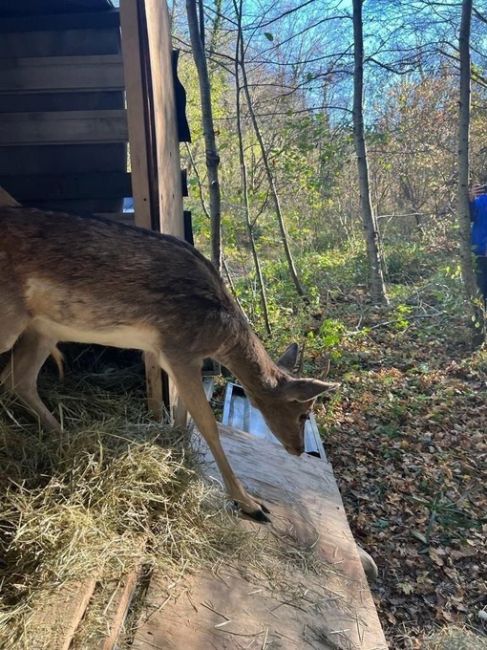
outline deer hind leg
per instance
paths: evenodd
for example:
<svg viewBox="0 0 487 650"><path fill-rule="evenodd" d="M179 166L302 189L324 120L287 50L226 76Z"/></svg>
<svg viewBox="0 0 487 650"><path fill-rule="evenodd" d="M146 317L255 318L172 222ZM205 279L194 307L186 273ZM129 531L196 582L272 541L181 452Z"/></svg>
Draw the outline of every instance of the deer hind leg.
<svg viewBox="0 0 487 650"><path fill-rule="evenodd" d="M179 395L193 419L198 429L206 440L220 471L230 498L237 502L242 511L250 517L258 521L270 521L265 513L270 511L249 495L236 477L229 463L221 444L217 423L206 397L201 380L201 366L194 364L182 364L177 362L170 365L170 373L175 382Z"/></svg>
<svg viewBox="0 0 487 650"><path fill-rule="evenodd" d="M50 412L40 398L37 389L37 378L41 368L57 342L39 333L33 329L28 329L22 335L14 349L9 363L0 376L0 383L4 384L8 390L17 395L26 406L36 415L43 426L49 430L60 431L60 424Z"/></svg>
<svg viewBox="0 0 487 650"><path fill-rule="evenodd" d="M27 312L19 305L16 302L8 300L8 293L1 296L0 301L0 354L4 353L11 349L22 332L27 326L29 318ZM3 292L3 287L0 287L0 292Z"/></svg>

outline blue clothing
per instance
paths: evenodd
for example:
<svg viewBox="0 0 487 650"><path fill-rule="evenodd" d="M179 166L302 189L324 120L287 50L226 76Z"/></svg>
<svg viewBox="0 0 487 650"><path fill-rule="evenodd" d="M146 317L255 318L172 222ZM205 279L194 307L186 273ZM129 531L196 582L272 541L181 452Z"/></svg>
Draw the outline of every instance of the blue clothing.
<svg viewBox="0 0 487 650"><path fill-rule="evenodd" d="M482 194L471 202L471 216L473 224L471 234L471 241L474 253L483 256L487 255L487 194Z"/></svg>

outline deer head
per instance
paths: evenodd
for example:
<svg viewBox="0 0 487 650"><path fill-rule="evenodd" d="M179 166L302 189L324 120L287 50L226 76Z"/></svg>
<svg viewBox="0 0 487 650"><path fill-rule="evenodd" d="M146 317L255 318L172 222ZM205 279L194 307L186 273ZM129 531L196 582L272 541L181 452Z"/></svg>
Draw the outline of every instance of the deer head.
<svg viewBox="0 0 487 650"><path fill-rule="evenodd" d="M293 343L286 350L277 363L282 372L275 388L265 394L251 395L252 402L258 407L272 432L290 454L301 455L304 451L304 433L305 425L317 396L323 393L335 390L340 384L314 379L293 378L289 373L296 365L298 350L297 344Z"/></svg>

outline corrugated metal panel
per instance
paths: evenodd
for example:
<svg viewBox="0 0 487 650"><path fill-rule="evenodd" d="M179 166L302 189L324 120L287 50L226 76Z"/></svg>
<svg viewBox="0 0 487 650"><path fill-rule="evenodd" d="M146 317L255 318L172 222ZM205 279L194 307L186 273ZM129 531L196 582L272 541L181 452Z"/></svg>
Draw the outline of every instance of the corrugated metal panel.
<svg viewBox="0 0 487 650"><path fill-rule="evenodd" d="M259 410L252 405L246 396L244 390L240 385L229 382L226 388L222 423L236 429L242 430L275 443L278 442L276 438L271 432ZM326 458L325 453L313 413L305 424L305 449L306 453L324 459Z"/></svg>

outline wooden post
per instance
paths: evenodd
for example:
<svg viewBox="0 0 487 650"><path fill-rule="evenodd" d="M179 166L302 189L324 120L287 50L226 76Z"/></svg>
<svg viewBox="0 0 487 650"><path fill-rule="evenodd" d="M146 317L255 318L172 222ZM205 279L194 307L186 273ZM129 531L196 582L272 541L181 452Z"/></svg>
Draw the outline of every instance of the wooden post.
<svg viewBox="0 0 487 650"><path fill-rule="evenodd" d="M169 16L166 2L159 0L145 0L145 6L152 89L156 163L158 171L158 190L157 194L160 231L184 239L184 223L180 157L174 84L171 60L172 50ZM187 416L184 408L180 402L173 382L169 378L164 377L170 412L176 424L182 426L186 424Z"/></svg>
<svg viewBox="0 0 487 650"><path fill-rule="evenodd" d="M171 63L171 40L166 2L159 0L121 0L120 5L121 38L125 81L132 179L136 225L181 237L184 236L183 206L176 110ZM162 413L164 391L169 397L167 406L172 413L177 404L177 395L174 387L167 376L162 377L158 361L152 354L145 353L145 358L148 404L150 410L158 418Z"/></svg>
<svg viewBox="0 0 487 650"><path fill-rule="evenodd" d="M152 229L150 194L149 154L148 149L147 134L149 126L147 123L146 98L139 32L139 18L138 3L133 0L121 0L120 8L121 40L126 97L131 171L132 177L132 190L135 207L135 224L148 229Z"/></svg>
<svg viewBox="0 0 487 650"><path fill-rule="evenodd" d="M151 73L156 162L158 173L158 185L159 223L161 231L184 239L184 225L180 159L176 107L171 59L172 51L169 17L166 2L159 0L145 0L145 7L150 67Z"/></svg>

